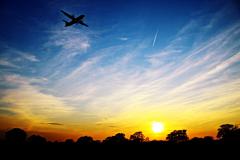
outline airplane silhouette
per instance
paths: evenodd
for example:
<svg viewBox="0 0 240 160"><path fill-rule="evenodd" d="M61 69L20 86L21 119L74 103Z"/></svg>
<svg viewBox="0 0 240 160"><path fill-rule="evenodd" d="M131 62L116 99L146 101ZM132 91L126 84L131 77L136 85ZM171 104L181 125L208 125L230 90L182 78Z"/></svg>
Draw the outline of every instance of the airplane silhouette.
<svg viewBox="0 0 240 160"><path fill-rule="evenodd" d="M89 26L83 22L83 20L85 16L86 15L81 15L75 18L74 15L71 15L62 10L60 11L69 18L72 20L69 22L68 22L64 20L63 20L65 23L65 27L72 26L70 25L77 24L78 23L87 27Z"/></svg>

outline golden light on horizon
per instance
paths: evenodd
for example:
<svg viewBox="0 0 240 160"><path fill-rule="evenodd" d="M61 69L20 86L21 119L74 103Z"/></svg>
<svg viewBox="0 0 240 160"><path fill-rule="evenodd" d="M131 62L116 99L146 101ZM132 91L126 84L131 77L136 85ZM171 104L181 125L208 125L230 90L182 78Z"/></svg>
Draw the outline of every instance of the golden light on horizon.
<svg viewBox="0 0 240 160"><path fill-rule="evenodd" d="M163 132L164 128L164 126L162 122L152 122L152 131L155 133L159 133Z"/></svg>

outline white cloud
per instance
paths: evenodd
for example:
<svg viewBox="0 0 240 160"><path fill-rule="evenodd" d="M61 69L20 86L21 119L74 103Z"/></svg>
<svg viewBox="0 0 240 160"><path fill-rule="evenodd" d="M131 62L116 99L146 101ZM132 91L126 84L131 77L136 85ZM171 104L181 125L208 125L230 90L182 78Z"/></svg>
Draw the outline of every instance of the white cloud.
<svg viewBox="0 0 240 160"><path fill-rule="evenodd" d="M68 30L57 31L53 32L50 38L48 43L46 43L46 46L49 47L60 47L61 51L60 50L60 55L67 57L73 57L77 55L85 53L91 46L90 43L90 39L88 35L73 28L72 28Z"/></svg>
<svg viewBox="0 0 240 160"><path fill-rule="evenodd" d="M58 119L63 116L66 116L72 113L72 107L68 105L65 104L60 98L47 94L41 92L39 86L38 88L35 84L34 86L33 83L37 83L47 80L44 78L39 78L41 79L23 77L19 75L9 74L11 75L5 75L3 81L7 83L12 85L16 85L17 87L9 89L4 89L6 90L2 91L1 102L11 103L11 108L7 108L12 112L17 113L17 117L25 119L30 120L32 124L36 123L36 125L39 125L39 123L44 121Z"/></svg>
<svg viewBox="0 0 240 160"><path fill-rule="evenodd" d="M126 37L119 37L119 40L124 41L126 41L130 38Z"/></svg>

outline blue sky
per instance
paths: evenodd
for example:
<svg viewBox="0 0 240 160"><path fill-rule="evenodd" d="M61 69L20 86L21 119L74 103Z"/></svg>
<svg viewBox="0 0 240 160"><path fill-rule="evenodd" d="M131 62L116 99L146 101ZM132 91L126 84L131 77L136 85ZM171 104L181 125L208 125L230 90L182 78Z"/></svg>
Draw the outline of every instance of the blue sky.
<svg viewBox="0 0 240 160"><path fill-rule="evenodd" d="M166 126L166 133L174 128L193 128L189 132L193 135L204 133L212 134L211 127L215 128L222 123L239 123L240 107L239 97L240 75L239 69L240 53L240 20L239 3L235 1L152 1L126 1L122 0L110 1L94 1L80 0L61 1L57 0L47 1L1 1L0 10L1 21L0 30L0 81L1 98L0 118L5 123L1 129L13 126L25 127L29 130L63 132L70 130L74 133L88 134L99 138L120 131L130 133L137 130L142 130L151 137L157 136L149 132L148 125L153 121L162 121ZM76 25L65 28L62 20L68 18L61 14L62 9L77 16L82 14L86 14L85 21L90 27ZM64 125L52 126L48 123L59 123ZM205 130L201 130L203 126L207 126Z"/></svg>

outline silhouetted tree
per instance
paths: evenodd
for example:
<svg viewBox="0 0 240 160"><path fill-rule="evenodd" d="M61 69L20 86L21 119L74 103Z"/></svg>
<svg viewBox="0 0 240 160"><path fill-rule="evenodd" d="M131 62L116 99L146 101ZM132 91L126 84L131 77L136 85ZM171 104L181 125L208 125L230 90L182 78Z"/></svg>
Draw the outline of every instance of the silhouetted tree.
<svg viewBox="0 0 240 160"><path fill-rule="evenodd" d="M207 136L203 137L203 143L206 144L213 144L214 142L214 140L212 136Z"/></svg>
<svg viewBox="0 0 240 160"><path fill-rule="evenodd" d="M25 131L19 128L14 128L10 130L5 133L5 137L7 142L10 143L16 144L20 144L24 143L27 137L27 135Z"/></svg>
<svg viewBox="0 0 240 160"><path fill-rule="evenodd" d="M237 127L231 124L223 124L223 126L222 124L218 130L217 137L217 138L221 139L228 138L228 137L233 131L237 129Z"/></svg>
<svg viewBox="0 0 240 160"><path fill-rule="evenodd" d="M114 144L114 136L109 136L111 137L106 137L103 141L104 144Z"/></svg>
<svg viewBox="0 0 240 160"><path fill-rule="evenodd" d="M203 143L203 138L195 137L191 139L190 142L192 144L199 144Z"/></svg>
<svg viewBox="0 0 240 160"><path fill-rule="evenodd" d="M78 144L86 145L93 144L93 142L94 142L92 137L88 136L82 136L84 137L80 137L77 141L77 145Z"/></svg>
<svg viewBox="0 0 240 160"><path fill-rule="evenodd" d="M189 143L192 144L198 145L201 144L213 144L214 142L214 140L212 136L206 136L203 138L195 137L190 140Z"/></svg>
<svg viewBox="0 0 240 160"><path fill-rule="evenodd" d="M115 142L118 143L126 143L124 142L129 141L125 138L125 134L123 133L117 133L114 137Z"/></svg>
<svg viewBox="0 0 240 160"><path fill-rule="evenodd" d="M205 143L212 143L214 140L212 136L205 136L203 139Z"/></svg>
<svg viewBox="0 0 240 160"><path fill-rule="evenodd" d="M30 136L27 140L30 144L37 145L42 145L47 143L47 142L46 138L43 137L39 135L34 135Z"/></svg>
<svg viewBox="0 0 240 160"><path fill-rule="evenodd" d="M131 141L139 143L144 142L144 139L145 137L141 131L137 132L134 133L134 134L130 136L130 139Z"/></svg>
<svg viewBox="0 0 240 160"><path fill-rule="evenodd" d="M223 124L223 126L222 124L218 130L217 137L218 138L223 141L228 142L240 142L240 130L237 126L230 124Z"/></svg>
<svg viewBox="0 0 240 160"><path fill-rule="evenodd" d="M173 131L169 134L167 135L166 139L170 142L178 143L180 142L184 142L188 140L189 139L187 135L187 130L175 130Z"/></svg>
<svg viewBox="0 0 240 160"><path fill-rule="evenodd" d="M125 134L121 133L117 133L115 136L107 137L103 142L103 143L108 144L124 144L129 141L125 138Z"/></svg>
<svg viewBox="0 0 240 160"><path fill-rule="evenodd" d="M235 142L236 140L239 144L240 142L240 128L237 128L234 132Z"/></svg>
<svg viewBox="0 0 240 160"><path fill-rule="evenodd" d="M101 143L101 141L99 140L94 140L94 145L100 145Z"/></svg>
<svg viewBox="0 0 240 160"><path fill-rule="evenodd" d="M74 144L74 140L72 139L66 139L65 142L65 144L70 145Z"/></svg>

